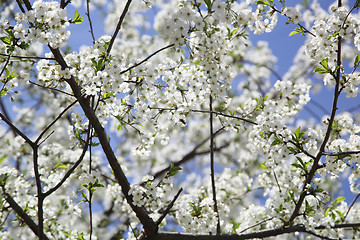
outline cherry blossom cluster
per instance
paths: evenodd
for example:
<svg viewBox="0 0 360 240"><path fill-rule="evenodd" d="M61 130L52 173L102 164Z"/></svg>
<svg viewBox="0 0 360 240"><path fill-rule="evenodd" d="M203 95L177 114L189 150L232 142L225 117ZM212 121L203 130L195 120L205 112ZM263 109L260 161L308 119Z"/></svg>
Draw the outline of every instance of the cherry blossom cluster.
<svg viewBox="0 0 360 240"><path fill-rule="evenodd" d="M354 41L358 49L358 37L360 29L360 24L358 19L354 16L348 14L349 10L345 7L338 8L333 5L330 10L332 14L324 19L316 20L311 30L315 37L311 37L310 41L307 42L306 47L306 52L312 61L318 62L322 61L324 58L328 58L329 66L333 69L336 64L337 54L337 48L338 36L341 36L343 40Z"/></svg>
<svg viewBox="0 0 360 240"><path fill-rule="evenodd" d="M54 1L46 2L41 0L37 0L32 4L32 9L24 13L19 13L16 17L17 24L14 27L14 32L15 36L28 43L33 42L39 41L45 45L49 45L56 49L61 46L70 38L70 31L65 30L70 24L67 18L67 13L65 9L60 8L60 4Z"/></svg>

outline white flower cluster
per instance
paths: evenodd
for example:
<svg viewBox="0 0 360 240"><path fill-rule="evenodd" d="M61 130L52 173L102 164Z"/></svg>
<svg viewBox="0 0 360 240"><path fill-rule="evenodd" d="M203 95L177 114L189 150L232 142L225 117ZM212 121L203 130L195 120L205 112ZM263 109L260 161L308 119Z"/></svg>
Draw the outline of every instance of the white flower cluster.
<svg viewBox="0 0 360 240"><path fill-rule="evenodd" d="M249 28L251 30L256 34L260 34L266 32L268 33L272 31L275 27L277 23L278 19L277 13L276 12L271 14L268 12L266 12L264 5L258 5L257 9L254 14L256 19L254 23L255 24L250 25ZM265 15L262 13L266 13Z"/></svg>
<svg viewBox="0 0 360 240"><path fill-rule="evenodd" d="M196 234L207 233L216 231L217 218L217 214L213 210L214 203L210 196L206 196L204 190L200 190L204 194L198 193L200 195L198 196L191 194L182 195L176 203L177 210L175 216L180 226L187 232Z"/></svg>
<svg viewBox="0 0 360 240"><path fill-rule="evenodd" d="M129 192L132 196L134 205L141 207L142 206L146 206L150 211L155 213L160 210L164 210L170 202L174 196L172 179L166 176L161 182L157 182L153 181L154 177L149 175L143 176L142 182L144 182L144 186L138 185L133 185Z"/></svg>
<svg viewBox="0 0 360 240"><path fill-rule="evenodd" d="M27 43L39 41L45 45L49 45L54 48L57 48L61 46L69 39L70 35L70 31L65 30L70 24L67 18L67 14L65 9L60 8L59 2L53 1L47 2L40 0L36 0L33 4L32 9L24 13L18 13L16 17L17 23L14 28L14 35ZM28 24L30 28L28 28L23 24Z"/></svg>
<svg viewBox="0 0 360 240"><path fill-rule="evenodd" d="M303 20L302 15L295 7L285 7L283 11L282 10L282 15L284 15L288 17L291 21L293 21L294 24L298 24L299 22Z"/></svg>
<svg viewBox="0 0 360 240"><path fill-rule="evenodd" d="M314 25L311 30L312 33L316 35L316 37L312 37L306 44L306 52L310 59L317 63L321 61L326 57L328 57L329 67L333 69L336 64L337 54L337 49L338 35L335 33L339 32L339 36L341 36L343 40L354 41L356 47L360 50L359 40L360 28L360 23L359 19L354 16L348 14L349 10L347 8L343 7L338 8L334 6L331 7L332 14L324 20L319 20L315 21Z"/></svg>

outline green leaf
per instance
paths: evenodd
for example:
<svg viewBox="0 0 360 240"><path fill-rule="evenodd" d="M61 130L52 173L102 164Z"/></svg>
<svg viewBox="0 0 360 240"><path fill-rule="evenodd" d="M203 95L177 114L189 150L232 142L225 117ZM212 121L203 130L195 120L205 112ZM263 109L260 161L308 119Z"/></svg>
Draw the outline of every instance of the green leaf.
<svg viewBox="0 0 360 240"><path fill-rule="evenodd" d="M3 43L7 45L11 45L11 40L7 37L0 37L0 39Z"/></svg>
<svg viewBox="0 0 360 240"><path fill-rule="evenodd" d="M319 63L327 70L329 70L328 63L328 58L326 58Z"/></svg>
<svg viewBox="0 0 360 240"><path fill-rule="evenodd" d="M316 68L315 68L313 72L317 72L321 74L328 73L328 71L327 70L323 68L318 67Z"/></svg>
<svg viewBox="0 0 360 240"><path fill-rule="evenodd" d="M296 30L292 30L294 31L290 32L288 36L290 36L300 33L300 31Z"/></svg>
<svg viewBox="0 0 360 240"><path fill-rule="evenodd" d="M271 146L273 146L277 145L281 143L281 140L277 137L275 137L275 139L271 144Z"/></svg>
<svg viewBox="0 0 360 240"><path fill-rule="evenodd" d="M8 178L8 174L4 173L5 174L1 174L0 177L0 186L4 186L5 185Z"/></svg>
<svg viewBox="0 0 360 240"><path fill-rule="evenodd" d="M72 21L70 22L77 24L79 24L83 22L83 17L81 17L78 11L79 10L75 10L74 17Z"/></svg>
<svg viewBox="0 0 360 240"><path fill-rule="evenodd" d="M255 3L258 5L264 5L271 6L271 5L268 1L264 0L259 0Z"/></svg>
<svg viewBox="0 0 360 240"><path fill-rule="evenodd" d="M360 58L359 54L357 54L354 61L354 66L358 65L360 60Z"/></svg>
<svg viewBox="0 0 360 240"><path fill-rule="evenodd" d="M212 7L212 3L211 0L204 0L205 3L208 9L208 12L210 12Z"/></svg>
<svg viewBox="0 0 360 240"><path fill-rule="evenodd" d="M304 34L304 31L302 27L300 26L298 27L294 30L291 32L290 33L288 36L290 36L300 33Z"/></svg>
<svg viewBox="0 0 360 240"><path fill-rule="evenodd" d="M66 169L70 168L68 166L64 164L60 164L59 166L58 164L58 168Z"/></svg>
<svg viewBox="0 0 360 240"><path fill-rule="evenodd" d="M337 204L340 203L346 199L345 197L341 196L337 198L336 198L334 202Z"/></svg>
<svg viewBox="0 0 360 240"><path fill-rule="evenodd" d="M169 171L167 175L169 177L176 175L178 171L179 171L183 169L180 167L175 167L173 162L171 160L170 167Z"/></svg>
<svg viewBox="0 0 360 240"><path fill-rule="evenodd" d="M358 8L359 6L360 8L360 0L357 0L355 4L354 3L354 7Z"/></svg>

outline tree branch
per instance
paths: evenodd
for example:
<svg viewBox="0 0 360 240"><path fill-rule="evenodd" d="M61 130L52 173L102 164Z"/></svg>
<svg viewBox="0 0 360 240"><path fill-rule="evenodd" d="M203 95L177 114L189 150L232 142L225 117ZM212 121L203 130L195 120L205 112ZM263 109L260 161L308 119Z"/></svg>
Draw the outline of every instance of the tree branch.
<svg viewBox="0 0 360 240"><path fill-rule="evenodd" d="M221 233L220 218L218 210L216 194L215 176L214 163L214 142L213 123L213 117L212 104L213 100L211 95L210 96L209 103L210 115L209 113L210 127L210 170L211 180L212 192L212 196L214 204L214 212L216 213L217 217L217 224L216 231L217 235L220 235Z"/></svg>
<svg viewBox="0 0 360 240"><path fill-rule="evenodd" d="M16 213L23 219L26 224L32 231L36 236L40 237L40 235L38 229L38 225L32 220L30 216L26 214L23 210L10 195L6 192L4 192L5 198L5 199L7 202ZM46 240L49 240L49 238L44 234L43 238Z"/></svg>
<svg viewBox="0 0 360 240"><path fill-rule="evenodd" d="M337 104L340 93L340 83L341 73L340 69L341 63L341 42L342 38L339 34L337 41L338 41L337 48L337 64L338 68L336 74L336 82L334 91L334 95L331 114L328 124L324 139L316 156L313 164L311 169L309 173L306 177L303 187L303 189L296 204L293 212L289 219L289 221L285 223L285 226L289 224L297 217L302 204L307 194L306 188L308 184L310 184L316 172L319 168L319 162L324 152L327 143L330 137L332 129L332 125L334 121L337 109ZM339 7L341 7L341 1L338 2Z"/></svg>
<svg viewBox="0 0 360 240"><path fill-rule="evenodd" d="M196 151L207 142L210 138L210 136L209 136L201 142L196 145L192 150L182 157L183 158L179 160L175 162L174 161L174 166L176 167L181 165L185 163L191 159L198 155L207 154L209 153L209 151L199 152ZM155 179L163 175L170 170L170 166L167 167L157 172L153 175ZM220 134L224 129L224 127L222 127L213 134L215 138L218 134Z"/></svg>
<svg viewBox="0 0 360 240"><path fill-rule="evenodd" d="M127 2L122 13L120 17L116 28L113 34L108 47L106 51L108 55L110 52L113 46L115 39L116 38L118 33L120 29L124 19L129 9L130 3L131 5L132 0L127 0Z"/></svg>
<svg viewBox="0 0 360 240"><path fill-rule="evenodd" d="M174 46L174 44L170 44L170 45L164 47L154 52L138 63L136 63L130 67L120 72L120 75L125 73L138 66L149 60L149 59L158 53L166 49Z"/></svg>
<svg viewBox="0 0 360 240"><path fill-rule="evenodd" d="M124 195L128 203L142 224L147 234L152 235L158 231L158 227L155 223L149 216L145 209L145 208L136 206L133 204L132 197L129 193L130 187L128 180L123 171L112 149L108 140L108 137L104 129L91 106L90 107L89 99L83 96L80 88L73 76L70 77L72 78L64 80L68 83L90 123L93 127L108 161L110 166L114 173L114 175L121 187ZM60 65L63 69L68 68L68 66L65 61L59 50L60 49L54 49L49 46L56 60Z"/></svg>

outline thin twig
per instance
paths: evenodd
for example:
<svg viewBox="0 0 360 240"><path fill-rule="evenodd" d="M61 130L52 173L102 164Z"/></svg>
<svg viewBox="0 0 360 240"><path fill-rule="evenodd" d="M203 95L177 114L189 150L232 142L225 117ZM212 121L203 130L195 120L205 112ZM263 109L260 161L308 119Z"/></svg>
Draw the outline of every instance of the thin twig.
<svg viewBox="0 0 360 240"><path fill-rule="evenodd" d="M5 199L6 201L16 213L26 224L32 231L36 236L40 237L38 229L38 226L31 218L26 212L24 212L23 208L17 204L17 203L7 192L3 192L4 196L5 194ZM49 240L49 238L45 235L43 237L45 240Z"/></svg>
<svg viewBox="0 0 360 240"><path fill-rule="evenodd" d="M251 124L258 125L257 123L247 119L241 117L235 116L230 115L219 112L206 110L194 109L190 109L189 111L197 113L213 113L214 115L218 115L231 118L236 119L243 121L244 121ZM174 111L178 109L176 108L167 108L153 107L149 107L149 109L152 109L164 111Z"/></svg>
<svg viewBox="0 0 360 240"><path fill-rule="evenodd" d="M13 124L5 117L7 116L5 116L1 113L0 112L0 117L2 121L3 121L7 124L8 124L11 129L13 129L13 131L24 139L30 146L34 145L34 142L31 140L21 131Z"/></svg>
<svg viewBox="0 0 360 240"><path fill-rule="evenodd" d="M74 95L58 89L51 87L41 85L37 83L33 82L30 80L29 81L30 83L45 89L49 89L54 91L62 93L72 97L74 97Z"/></svg>
<svg viewBox="0 0 360 240"><path fill-rule="evenodd" d="M93 43L94 44L95 44L94 29L93 31L92 21L90 15L89 4L90 0L86 0L86 4L87 2L86 6L87 12L86 14L88 18L90 30L91 35Z"/></svg>
<svg viewBox="0 0 360 240"><path fill-rule="evenodd" d="M159 218L155 223L158 225L159 225L169 212L173 206L175 202L179 196L180 194L183 190L181 187L173 199L167 207Z"/></svg>
<svg viewBox="0 0 360 240"><path fill-rule="evenodd" d="M89 145L89 140L90 136L88 131L86 142L85 140L85 142L82 152L78 159L73 166L69 169L61 180L60 182L43 194L43 195L45 198L54 192L62 186L62 185L70 176L79 165L82 161L86 153L87 149Z"/></svg>
<svg viewBox="0 0 360 240"><path fill-rule="evenodd" d="M120 17L116 28L109 43L109 45L106 51L108 55L109 53L110 55L111 48L112 50L113 45L118 33L119 32L124 19L129 9L130 3L131 5L132 0L127 0L127 2L122 13Z"/></svg>
<svg viewBox="0 0 360 240"><path fill-rule="evenodd" d="M213 117L212 104L213 100L211 95L210 94L209 101L209 106L210 112L209 116L210 124L210 164L211 178L212 194L214 205L214 211L217 215L217 226L216 231L217 235L220 235L221 233L220 218L217 204L216 189L215 181L214 158L214 141L213 122Z"/></svg>
<svg viewBox="0 0 360 240"><path fill-rule="evenodd" d="M264 223L273 219L275 217L269 217L271 218L264 219L264 220L257 223L246 228L239 232L242 233L250 229L260 225Z"/></svg>
<svg viewBox="0 0 360 240"><path fill-rule="evenodd" d="M55 58L42 57L34 56L24 56L12 55L0 53L1 56L11 57L12 58L26 59L30 59L34 60L32 59L41 60L55 60Z"/></svg>
<svg viewBox="0 0 360 240"><path fill-rule="evenodd" d="M340 156L347 155L356 154L360 154L360 150L356 150L358 151L347 151L336 153L331 153L323 152L323 155L332 156Z"/></svg>
<svg viewBox="0 0 360 240"><path fill-rule="evenodd" d="M158 50L154 52L138 63L136 63L130 67L120 72L120 75L125 73L138 66L149 60L149 59L158 53L166 49L174 46L174 44L171 44Z"/></svg>
<svg viewBox="0 0 360 240"><path fill-rule="evenodd" d="M352 202L347 211L343 219L341 220L344 222L349 213L351 209L354 205L357 200L360 196L360 194L358 194Z"/></svg>
<svg viewBox="0 0 360 240"><path fill-rule="evenodd" d="M176 167L181 165L188 161L194 157L201 154L207 154L210 152L208 151L201 153L196 151L207 142L210 138L210 136L209 136L201 142L196 145L192 150L185 155L179 160L174 162L174 166ZM159 177L169 171L170 167L170 166L167 167L157 172L153 175L155 179ZM218 134L219 134L223 132L224 128L225 127L223 127L219 129L213 134L215 138Z"/></svg>
<svg viewBox="0 0 360 240"><path fill-rule="evenodd" d="M222 116L236 119L244 121L251 124L258 125L256 122L254 122L251 120L246 119L241 117L235 116L230 115L219 112L212 111L206 110L197 110L193 109L195 110L189 110L193 112L207 113L211 113L215 115L219 115Z"/></svg>
<svg viewBox="0 0 360 240"><path fill-rule="evenodd" d="M298 199L292 214L289 219L285 224L285 226L290 224L298 215L300 209L305 198L308 194L306 190L308 184L310 184L316 172L319 168L319 163L320 159L323 155L326 145L329 141L332 130L332 125L334 121L337 109L337 105L340 92L339 87L340 89L340 83L341 73L340 69L341 63L341 40L342 40L341 36L338 36L337 62L338 69L336 73L336 82L334 91L334 95L331 113L328 123L327 129L322 143L310 171L307 175L303 186L303 190ZM339 7L341 7L341 1L338 2Z"/></svg>
<svg viewBox="0 0 360 240"><path fill-rule="evenodd" d="M35 142L36 144L39 143L39 142L44 134L61 118L66 112L78 102L78 100L76 100L73 102L62 111L49 125L44 128L38 137Z"/></svg>

